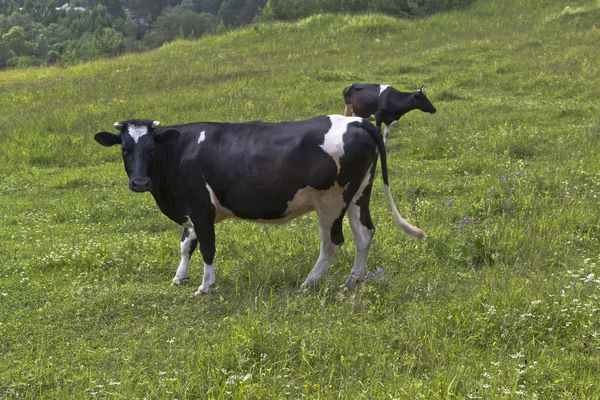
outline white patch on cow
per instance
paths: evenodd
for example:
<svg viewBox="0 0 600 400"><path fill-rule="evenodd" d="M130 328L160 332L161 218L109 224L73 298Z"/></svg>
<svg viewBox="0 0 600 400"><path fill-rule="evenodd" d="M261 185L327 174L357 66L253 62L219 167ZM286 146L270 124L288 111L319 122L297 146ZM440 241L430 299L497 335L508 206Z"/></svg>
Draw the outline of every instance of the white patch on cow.
<svg viewBox="0 0 600 400"><path fill-rule="evenodd" d="M133 139L136 144L138 143L139 139L148 133L148 128L145 126L138 126L130 125L129 128L128 132L129 134Z"/></svg>
<svg viewBox="0 0 600 400"><path fill-rule="evenodd" d="M209 193L210 199L215 208L216 213L215 218L215 223L221 222L223 220L229 218L236 218L235 214L230 210L222 206L219 201L211 187L206 183L206 187Z"/></svg>
<svg viewBox="0 0 600 400"><path fill-rule="evenodd" d="M320 146L325 152L331 156L336 164L338 173L340 170L340 160L344 153L344 148L343 135L346 133L348 124L352 122L361 121L363 118L355 117L347 117L339 115L329 115L332 125L329 131L325 135L324 142Z"/></svg>
<svg viewBox="0 0 600 400"><path fill-rule="evenodd" d="M379 97L380 95L381 97L381 94L390 86L388 85L380 85Z"/></svg>
<svg viewBox="0 0 600 400"><path fill-rule="evenodd" d="M202 131L200 134L198 141L198 145L199 144L205 140L206 139L205 132L207 131Z"/></svg>
<svg viewBox="0 0 600 400"><path fill-rule="evenodd" d="M176 272L176 274L172 281L176 285L182 284L184 280L189 278L189 265L191 256L192 248L192 242L197 239L196 233L193 229L189 229L189 233L187 237L181 242L180 246L181 256L181 260Z"/></svg>

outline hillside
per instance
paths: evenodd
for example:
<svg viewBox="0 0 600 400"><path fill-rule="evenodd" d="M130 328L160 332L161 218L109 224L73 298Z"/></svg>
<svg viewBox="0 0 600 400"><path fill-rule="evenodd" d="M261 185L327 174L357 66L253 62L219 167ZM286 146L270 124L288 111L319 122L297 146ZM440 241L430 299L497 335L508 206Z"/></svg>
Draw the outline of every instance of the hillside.
<svg viewBox="0 0 600 400"><path fill-rule="evenodd" d="M597 398L600 394L599 220L600 151L600 2L593 0L563 1L481 0L468 9L419 20L401 20L379 15L319 15L294 23L263 24L194 41L178 40L155 51L63 68L0 71L0 398L366 398L517 397L536 398ZM226 220L217 227L217 288L212 296L192 297L202 278L199 253L192 260L192 283L175 289L168 286L179 260L180 229L160 213L150 195L129 193L119 151L100 147L92 138L97 131L112 130L114 121L149 117L165 125L196 121L296 120L343 111L342 89L355 81L385 83L408 92L422 86L438 111L434 116L413 110L391 129L388 157L391 186L401 214L429 234L426 242L411 241L394 227L378 176L371 206L377 230L369 259L370 278L353 291L339 291L355 255L351 230L345 226L346 243L316 290L300 295L296 291L318 256L317 226L312 214L278 227Z"/></svg>

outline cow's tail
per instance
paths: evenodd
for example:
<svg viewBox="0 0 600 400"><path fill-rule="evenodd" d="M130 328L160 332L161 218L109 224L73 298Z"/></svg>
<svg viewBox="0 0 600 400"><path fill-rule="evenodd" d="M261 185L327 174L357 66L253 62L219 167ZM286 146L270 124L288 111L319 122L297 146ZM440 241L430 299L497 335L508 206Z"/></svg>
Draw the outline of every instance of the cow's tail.
<svg viewBox="0 0 600 400"><path fill-rule="evenodd" d="M390 208L394 217L397 226L411 236L418 238L423 239L427 236L422 230L412 225L401 216L397 209L392 196L388 181L386 149L380 131L371 123L367 119L363 119L361 126L373 137L377 145L381 160L382 177L386 194Z"/></svg>

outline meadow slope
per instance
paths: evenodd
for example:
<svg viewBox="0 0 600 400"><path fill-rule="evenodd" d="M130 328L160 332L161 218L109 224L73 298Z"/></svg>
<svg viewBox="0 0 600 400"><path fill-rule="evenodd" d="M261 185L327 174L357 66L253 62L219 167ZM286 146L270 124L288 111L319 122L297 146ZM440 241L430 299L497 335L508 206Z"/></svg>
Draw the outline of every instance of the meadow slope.
<svg viewBox="0 0 600 400"><path fill-rule="evenodd" d="M379 16L319 15L294 23L263 24L195 41L176 41L155 51L69 67L0 71L0 398L346 398L598 398L600 394L600 160L600 2L596 0L481 0L468 9L410 21ZM192 297L202 278L199 253L192 261L191 284L176 288L168 287L179 260L179 228L160 213L150 195L130 193L118 150L97 146L92 136L122 119L145 118L159 120L164 125L196 121L296 120L343 111L342 88L355 81L385 83L410 92L422 84L438 111L434 116L414 111L393 126L389 143L390 182L400 213L429 234L426 242L413 241L395 228L378 173L371 207L376 230L365 281L350 292L338 289L348 275L354 254L351 230L345 225L346 243L316 290L301 294L296 291L318 256L318 234L313 214L277 227L228 220L217 225L217 286L211 296Z"/></svg>

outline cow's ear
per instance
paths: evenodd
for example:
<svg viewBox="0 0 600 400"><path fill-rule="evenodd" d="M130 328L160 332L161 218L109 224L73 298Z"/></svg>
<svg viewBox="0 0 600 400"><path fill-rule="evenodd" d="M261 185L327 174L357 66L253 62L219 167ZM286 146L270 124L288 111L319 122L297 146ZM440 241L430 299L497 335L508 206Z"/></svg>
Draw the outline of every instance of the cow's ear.
<svg viewBox="0 0 600 400"><path fill-rule="evenodd" d="M100 144L107 147L114 146L112 145L120 144L121 142L120 136L109 132L100 132L96 134L95 133L94 139Z"/></svg>
<svg viewBox="0 0 600 400"><path fill-rule="evenodd" d="M155 135L155 141L159 143L170 144L176 140L180 135L179 131L175 129L167 129L166 131L160 132Z"/></svg>

